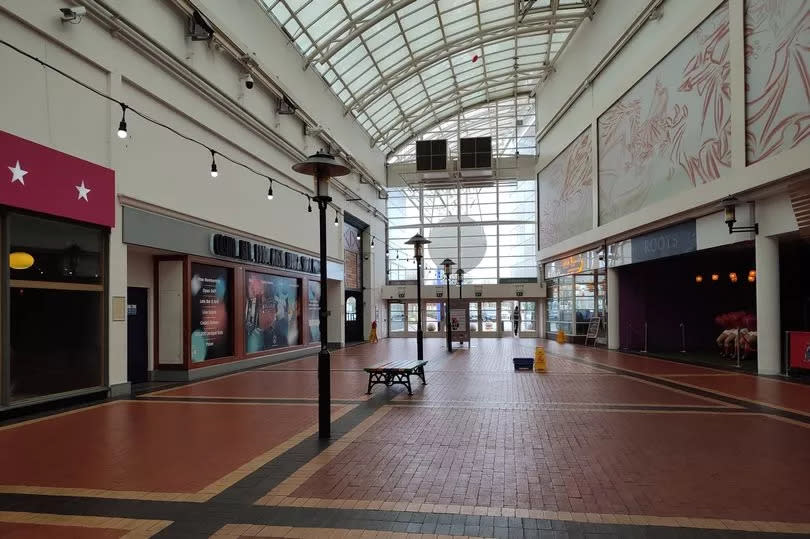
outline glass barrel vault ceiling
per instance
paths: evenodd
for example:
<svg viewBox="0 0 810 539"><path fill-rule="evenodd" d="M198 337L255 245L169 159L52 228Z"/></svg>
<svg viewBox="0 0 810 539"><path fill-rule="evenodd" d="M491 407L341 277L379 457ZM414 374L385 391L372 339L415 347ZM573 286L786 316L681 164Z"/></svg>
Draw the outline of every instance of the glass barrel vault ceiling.
<svg viewBox="0 0 810 539"><path fill-rule="evenodd" d="M305 59L305 64L316 67L333 91L369 133L371 142L386 153L392 151L424 130L465 109L480 103L531 92L582 20L592 14L595 0L257 0L270 17L288 34Z"/></svg>

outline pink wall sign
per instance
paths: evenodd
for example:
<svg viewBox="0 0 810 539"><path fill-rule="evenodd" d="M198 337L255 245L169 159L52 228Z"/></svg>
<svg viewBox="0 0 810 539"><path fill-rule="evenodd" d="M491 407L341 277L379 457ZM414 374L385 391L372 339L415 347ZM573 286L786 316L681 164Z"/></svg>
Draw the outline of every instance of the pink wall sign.
<svg viewBox="0 0 810 539"><path fill-rule="evenodd" d="M115 226L115 171L4 132L0 130L0 204L110 227Z"/></svg>

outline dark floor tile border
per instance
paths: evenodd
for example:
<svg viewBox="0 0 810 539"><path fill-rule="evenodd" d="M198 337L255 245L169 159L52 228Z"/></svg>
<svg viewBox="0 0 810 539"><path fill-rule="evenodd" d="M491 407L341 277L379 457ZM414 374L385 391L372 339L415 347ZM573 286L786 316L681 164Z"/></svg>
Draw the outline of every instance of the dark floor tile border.
<svg viewBox="0 0 810 539"><path fill-rule="evenodd" d="M772 415L804 423L810 424L810 417L797 413L763 404L751 402L738 398L719 394L707 389L703 389L681 384L676 381L639 373L610 365L600 363L594 360L587 360L557 352L551 352L552 356L555 355L586 365L599 367L615 373L642 380L658 385L704 397L744 408L749 411L768 415Z"/></svg>
<svg viewBox="0 0 810 539"><path fill-rule="evenodd" d="M549 533L564 534L569 537L674 537L707 538L727 537L752 538L798 538L799 534L783 534L707 529L588 523L538 519L481 517L476 521L460 515L387 511L248 506L231 503L211 502L204 504L175 502L139 501L8 494L0 494L0 506L3 510L80 515L169 520L174 523L155 536L160 538L209 536L227 524L247 524L323 528L355 529L420 533L444 533L485 537L553 537Z"/></svg>
<svg viewBox="0 0 810 539"><path fill-rule="evenodd" d="M266 404L309 404L314 406L318 406L318 401L310 399L247 398L209 397L171 397L155 396L153 397L140 397L132 400L141 401L164 402L195 402L218 403L232 403L236 402L241 403ZM361 404L369 401L366 400L337 399L333 399L330 401L333 405Z"/></svg>
<svg viewBox="0 0 810 539"><path fill-rule="evenodd" d="M731 408L723 406L668 406L617 404L572 404L558 405L550 404L545 406L540 403L536 408L525 408L529 411L555 411L559 410L568 411L575 411L579 409L591 409L595 408L607 410L667 411L684 412L694 411L716 413L751 413L751 409L743 408ZM391 403L391 406L404 407L447 408L459 408L451 401L396 401ZM491 403L493 406L487 406L488 403L484 403L479 407L471 407L475 409L500 409L495 405L500 403ZM515 403L514 407L504 409L512 411L523 403Z"/></svg>

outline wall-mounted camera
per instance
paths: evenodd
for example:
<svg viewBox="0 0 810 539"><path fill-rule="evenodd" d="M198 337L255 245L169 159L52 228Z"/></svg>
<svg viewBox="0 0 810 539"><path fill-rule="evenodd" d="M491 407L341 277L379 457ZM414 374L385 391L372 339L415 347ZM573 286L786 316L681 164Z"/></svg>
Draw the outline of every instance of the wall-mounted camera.
<svg viewBox="0 0 810 539"><path fill-rule="evenodd" d="M242 78L245 86L248 90L253 89L255 83L251 73L247 72L249 73L244 74Z"/></svg>
<svg viewBox="0 0 810 539"><path fill-rule="evenodd" d="M86 14L86 8L82 6L75 6L73 7L60 8L62 22L70 22L74 24L78 24Z"/></svg>

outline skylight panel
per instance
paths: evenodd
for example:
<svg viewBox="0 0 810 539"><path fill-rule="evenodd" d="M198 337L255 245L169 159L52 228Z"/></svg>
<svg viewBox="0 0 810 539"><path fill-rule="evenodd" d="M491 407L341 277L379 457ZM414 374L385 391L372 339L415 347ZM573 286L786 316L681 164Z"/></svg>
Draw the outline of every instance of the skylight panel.
<svg viewBox="0 0 810 539"><path fill-rule="evenodd" d="M400 20L404 29L410 29L419 25L426 21L435 20L435 14L436 14L434 6L431 4L425 6L410 13L400 16Z"/></svg>

